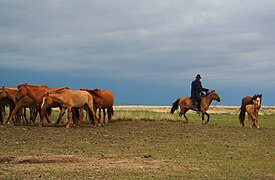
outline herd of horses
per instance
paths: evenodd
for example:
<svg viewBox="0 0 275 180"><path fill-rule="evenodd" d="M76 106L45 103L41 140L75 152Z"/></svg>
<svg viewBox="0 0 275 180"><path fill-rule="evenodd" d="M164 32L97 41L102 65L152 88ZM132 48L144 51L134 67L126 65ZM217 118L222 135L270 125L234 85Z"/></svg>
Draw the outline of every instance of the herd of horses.
<svg viewBox="0 0 275 180"><path fill-rule="evenodd" d="M66 110L68 111L67 116L67 122L66 127L70 127L72 118L75 124L80 124L84 118L84 114L83 110L85 110L89 116L90 121L96 126L98 124L102 125L106 122L105 120L106 114L105 110L107 109L108 117L108 122L110 122L113 114L114 96L112 92L108 90L93 89L93 90L86 89L74 90L66 87L58 88L49 88L48 86L40 85L31 85L26 83L24 84L19 84L17 88L10 88L2 87L0 94L0 106L2 110L7 104L10 109L10 113L5 123L12 123L16 121L22 122L22 115L24 118L27 124L28 122L25 109L29 108L30 115L30 119L34 125L38 113L40 117L40 125L43 126L45 125L44 120L46 117L47 123L52 123L48 117L51 111L51 108L59 108L60 110L59 116L55 124L59 124L60 122L64 122L62 118ZM4 112L0 111L1 122L4 123L2 114ZM101 110L103 110L104 117L102 121L101 114ZM96 111L99 110L99 118L96 117Z"/></svg>
<svg viewBox="0 0 275 180"><path fill-rule="evenodd" d="M23 84L19 84L17 88L7 88L3 86L0 92L0 123L9 123L20 122L22 123L23 119L29 124L26 114L26 108L29 108L30 120L34 125L38 113L40 117L40 125L45 126L45 118L49 124L51 122L49 118L52 108L59 108L60 110L58 118L55 123L57 125L61 123L64 124L63 117L67 109L67 122L66 127L70 127L72 119L74 124L78 125L81 124L84 117L84 110L86 111L90 121L95 126L99 124L102 125L106 122L106 108L107 110L108 119L107 123L111 121L114 111L113 112L114 100L114 96L112 92L108 90L92 89L94 90L87 89L73 90L67 87L55 88L49 88L48 86L40 85L33 85L25 83ZM202 113L202 124L204 125L209 122L210 116L207 112L213 99L220 103L221 99L215 90L211 90L210 92L202 96L199 110L193 107L193 103L189 96L179 98L172 104L171 111L172 115L180 106L179 116L183 116L188 124L188 119L185 113L190 110L198 111ZM258 119L258 113L260 108L261 108L262 94L255 94L253 97L247 96L242 99L242 104L240 109L239 120L241 125L244 126L245 115L247 111L250 127L259 128ZM8 119L4 122L3 117L5 106L9 106L10 109ZM101 114L102 109L104 117L102 121ZM203 120L206 114L207 120ZM99 109L98 118L96 115Z"/></svg>

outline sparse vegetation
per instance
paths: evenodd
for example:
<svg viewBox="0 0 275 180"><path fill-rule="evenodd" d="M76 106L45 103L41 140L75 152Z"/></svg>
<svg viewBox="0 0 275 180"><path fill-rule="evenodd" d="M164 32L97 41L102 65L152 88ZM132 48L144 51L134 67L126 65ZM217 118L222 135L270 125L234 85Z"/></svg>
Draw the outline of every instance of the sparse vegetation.
<svg viewBox="0 0 275 180"><path fill-rule="evenodd" d="M86 122L80 127L73 126L69 130L63 126L54 126L42 127L30 125L0 126L0 179L275 179L275 155L274 150L275 144L274 140L275 132L274 113L260 115L260 129L250 128L246 119L246 127L242 128L239 124L237 113L212 113L209 125L202 125L198 114L189 112L189 124L182 124L182 118L178 117L178 113L171 115L168 108L159 110L150 108L130 109L117 107L115 111L114 120L111 124L95 128ZM52 119L56 119L57 113L53 112Z"/></svg>

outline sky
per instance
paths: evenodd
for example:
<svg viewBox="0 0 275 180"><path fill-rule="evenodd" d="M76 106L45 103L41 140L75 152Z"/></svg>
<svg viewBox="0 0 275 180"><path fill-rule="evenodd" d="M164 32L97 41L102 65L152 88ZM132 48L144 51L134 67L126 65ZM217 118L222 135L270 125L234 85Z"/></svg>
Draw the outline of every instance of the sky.
<svg viewBox="0 0 275 180"><path fill-rule="evenodd" d="M49 0L45 1L33 0L0 0L0 86L15 87L20 83L41 84L51 87L61 87L66 86L73 89L86 88L92 89L97 88L110 90L115 94L115 105L170 105L179 97L190 96L191 83L195 78L196 74L201 74L203 87L216 90L221 98L221 102L216 105L233 105L240 106L242 97L251 96L257 93L263 93L263 106L275 105L275 51L275 0L269 0L143 0Z"/></svg>

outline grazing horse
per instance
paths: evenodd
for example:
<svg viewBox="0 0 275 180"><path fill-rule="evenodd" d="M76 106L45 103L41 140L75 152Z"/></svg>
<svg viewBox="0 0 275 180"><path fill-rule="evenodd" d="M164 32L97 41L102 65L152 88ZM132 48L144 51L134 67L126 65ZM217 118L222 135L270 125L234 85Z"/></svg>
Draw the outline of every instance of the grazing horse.
<svg viewBox="0 0 275 180"><path fill-rule="evenodd" d="M101 121L101 109L103 110L103 114L104 116L103 121L105 124L106 114L105 109L107 109L108 117L108 123L110 122L113 115L113 111L114 99L113 93L111 91L107 90L93 89L94 90L83 89L79 89L81 90L89 92L93 97L94 103L95 113L99 108L99 121Z"/></svg>
<svg viewBox="0 0 275 180"><path fill-rule="evenodd" d="M89 117L91 121L95 119L95 114L93 106L93 98L88 92L79 90L72 90L68 88L62 88L55 90L46 92L43 98L43 104L42 102L41 108L45 108L46 104L50 104L54 101L58 102L62 107L61 111L65 111L65 109L68 109L67 117L68 119L67 126L65 127L69 128L70 126L72 108L82 108L86 107L87 110L88 108L89 116Z"/></svg>
<svg viewBox="0 0 275 180"><path fill-rule="evenodd" d="M18 87L18 92L16 95L16 100L18 101L23 98L23 97L28 96L35 101L38 106L38 110L40 117L40 122L41 126L44 126L44 118L46 117L47 122L50 123L51 123L47 115L47 113L45 113L45 109L41 109L41 105L43 101L43 98L45 94L47 91L51 91L59 89L60 88L48 88L47 86L39 85L31 85L26 83L24 84L19 84ZM53 100L52 104L49 104L49 107L59 107L60 109L61 105L58 102L54 101ZM59 123L62 116L59 116L58 120L56 121Z"/></svg>
<svg viewBox="0 0 275 180"><path fill-rule="evenodd" d="M37 106L36 104L30 97L26 96L19 101L16 101L16 94L18 91L18 89L14 88L6 88L3 86L2 88L1 95L3 98L7 98L11 100L15 105L15 109L11 112L11 114L8 119L6 123L11 122L11 121L16 113L21 109L24 108L24 117L27 124L28 124L28 122L26 114L26 108L29 108L30 110L30 119L33 123L34 124L36 116L37 116Z"/></svg>
<svg viewBox="0 0 275 180"><path fill-rule="evenodd" d="M243 128L244 124L245 116L246 109L246 105L251 104L253 104L253 100L257 99L258 97L259 99L259 103L260 103L258 108L260 109L261 108L262 94L255 94L253 97L247 96L242 99L242 104L240 108L239 120L241 125L242 125Z"/></svg>
<svg viewBox="0 0 275 180"><path fill-rule="evenodd" d="M208 123L209 121L210 115L206 112L208 109L212 101L215 100L219 102L221 101L221 100L218 94L215 90L212 90L211 92L201 97L201 102L200 109L199 111L202 112L202 124L204 125ZM173 103L171 110L172 115L178 108L179 105L180 107L181 112L180 110L179 116L182 116L182 114L185 118L187 123L188 123L188 119L185 114L190 109L196 111L198 111L198 110L193 107L193 104L191 99L189 96L185 96L187 97L179 98ZM204 122L204 117L205 113L207 116L207 120L208 121Z"/></svg>
<svg viewBox="0 0 275 180"><path fill-rule="evenodd" d="M260 98L259 97L257 98L252 100L253 102L253 104L250 104L246 105L246 111L248 115L248 118L250 122L250 127L254 127L259 128L258 121L258 117L259 107L261 106L260 102Z"/></svg>

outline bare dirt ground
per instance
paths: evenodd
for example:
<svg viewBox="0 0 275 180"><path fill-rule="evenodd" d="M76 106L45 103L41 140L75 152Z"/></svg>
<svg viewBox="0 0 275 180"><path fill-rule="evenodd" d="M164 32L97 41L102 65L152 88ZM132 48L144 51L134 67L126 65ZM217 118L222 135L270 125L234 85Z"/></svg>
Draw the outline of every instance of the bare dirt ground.
<svg viewBox="0 0 275 180"><path fill-rule="evenodd" d="M237 107L232 110L236 114L230 115L212 114L210 123L205 126L201 125L200 121L192 120L187 125L177 121L131 121L117 120L103 127L94 127L89 124L84 124L80 127L74 126L68 129L63 126L55 126L51 124L41 128L37 125L20 125L10 126L4 125L0 126L0 179L275 179L275 141L275 127L273 114L262 116L261 129L241 128L236 121ZM169 112L169 107L142 107L142 109L152 109L149 111ZM124 109L135 107L122 107L116 106L116 111ZM190 119L198 117L194 115ZM267 110L268 112L275 109Z"/></svg>

